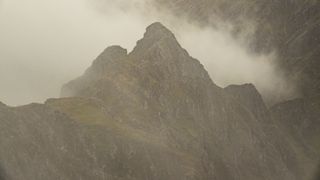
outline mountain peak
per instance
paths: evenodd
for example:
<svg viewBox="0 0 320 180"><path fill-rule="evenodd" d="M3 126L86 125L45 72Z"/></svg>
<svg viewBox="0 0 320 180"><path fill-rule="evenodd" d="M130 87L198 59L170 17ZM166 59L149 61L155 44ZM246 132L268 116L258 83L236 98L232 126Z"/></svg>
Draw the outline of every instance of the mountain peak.
<svg viewBox="0 0 320 180"><path fill-rule="evenodd" d="M160 22L156 22L154 23L153 23L146 28L146 30L145 37L159 35L165 35L172 36L174 37L173 33L167 28L162 24Z"/></svg>
<svg viewBox="0 0 320 180"><path fill-rule="evenodd" d="M174 52L182 50L182 48L175 37L175 35L167 28L159 22L155 22L147 27L145 32L143 38L138 41L136 46L132 52L131 55L136 55L140 56L146 52L146 50L150 49L151 48L156 49L163 48L168 50L171 52L175 51Z"/></svg>
<svg viewBox="0 0 320 180"><path fill-rule="evenodd" d="M127 54L127 50L123 48L122 47L117 45L112 45L114 46L110 46L105 49L99 56L99 57L104 58L109 58L113 59L116 58L116 59L120 57L120 58L126 56Z"/></svg>
<svg viewBox="0 0 320 180"><path fill-rule="evenodd" d="M89 71L97 72L105 70L101 67L103 67L107 64L114 63L119 60L124 59L127 55L128 54L126 49L122 48L121 46L115 45L114 46L110 46L105 49L96 59L93 63L91 67L90 69L89 67Z"/></svg>
<svg viewBox="0 0 320 180"><path fill-rule="evenodd" d="M127 54L127 51L119 46L112 46L108 48L94 61L92 66L88 69L84 75L77 79L65 85L62 89L62 97L77 94L83 94L92 96L96 95L106 97L109 95L101 95L110 85L104 87L103 84L107 84L111 82L116 82L117 86L126 79L130 79L133 77L138 81L143 81L150 77L156 77L160 81L156 81L161 87L164 82L174 84L182 79L197 80L205 82L208 84L214 84L207 72L199 61L191 57L186 50L182 48L172 32L160 23L154 23L147 27L147 28L143 38L138 41L133 51ZM118 79L113 76L121 74L121 78ZM102 79L107 81L96 83ZM214 90L220 89L216 85ZM112 80L105 77L113 77ZM121 86L127 86L126 83ZM90 88L96 85L98 87ZM86 87L90 89L85 91Z"/></svg>
<svg viewBox="0 0 320 180"><path fill-rule="evenodd" d="M254 85L250 83L249 84L237 85L231 85L225 88L224 88L226 92L246 107L257 116L263 117L266 113L267 112L267 108L261 95Z"/></svg>
<svg viewBox="0 0 320 180"><path fill-rule="evenodd" d="M139 40L141 41L149 43L155 43L165 39L170 41L170 40L174 42L178 43L174 35L169 29L159 22L155 22L147 27L143 39ZM139 45L139 41L138 44L136 45Z"/></svg>
<svg viewBox="0 0 320 180"><path fill-rule="evenodd" d="M239 85L230 85L225 88L224 88L226 92L230 93L228 94L232 94L236 97L239 98L243 98L245 96L251 98L245 98L248 100L253 98L259 101L263 102L262 98L259 92L253 84L249 83L245 84Z"/></svg>

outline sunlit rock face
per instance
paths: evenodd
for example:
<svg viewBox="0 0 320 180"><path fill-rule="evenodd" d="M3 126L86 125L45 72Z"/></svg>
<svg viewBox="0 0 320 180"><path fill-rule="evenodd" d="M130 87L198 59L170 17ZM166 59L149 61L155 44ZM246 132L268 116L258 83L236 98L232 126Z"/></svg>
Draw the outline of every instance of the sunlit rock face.
<svg viewBox="0 0 320 180"><path fill-rule="evenodd" d="M118 46L109 47L99 56L82 76L66 84L62 89L62 99L49 99L44 105L32 104L27 106L12 108L0 104L0 171L4 176L14 180L71 179L153 180L201 179L246 180L299 180L309 175L314 160L306 155L299 143L281 130L269 113L260 95L253 85L231 86L223 89L214 84L206 71L199 61L191 57L180 45L173 34L160 23L154 23L148 27L144 36L130 53Z"/></svg>

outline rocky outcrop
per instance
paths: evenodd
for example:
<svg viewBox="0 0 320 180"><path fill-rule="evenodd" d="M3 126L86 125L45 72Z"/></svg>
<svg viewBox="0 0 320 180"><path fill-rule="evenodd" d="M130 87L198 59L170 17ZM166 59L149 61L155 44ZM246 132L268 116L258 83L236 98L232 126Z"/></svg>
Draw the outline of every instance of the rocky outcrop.
<svg viewBox="0 0 320 180"><path fill-rule="evenodd" d="M231 85L225 88L226 93L227 92L245 107L257 117L255 118L261 119L268 118L268 109L263 100L262 97L258 91L254 86L253 84L246 84L242 85Z"/></svg>

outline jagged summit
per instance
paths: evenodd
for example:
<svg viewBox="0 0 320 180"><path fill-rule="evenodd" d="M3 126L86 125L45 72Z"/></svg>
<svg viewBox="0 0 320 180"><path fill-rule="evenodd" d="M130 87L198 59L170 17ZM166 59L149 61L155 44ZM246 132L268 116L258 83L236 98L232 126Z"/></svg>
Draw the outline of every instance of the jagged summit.
<svg viewBox="0 0 320 180"><path fill-rule="evenodd" d="M263 104L264 107L264 102L261 95L254 85L250 83L246 83L248 84L238 85L230 85L223 89L227 92L235 97L240 100L241 98L242 100L240 101L246 100L250 100L254 102L259 104Z"/></svg>
<svg viewBox="0 0 320 180"><path fill-rule="evenodd" d="M147 27L143 38L138 41L136 47L127 55L127 50L119 46L113 46L109 47L100 54L83 76L76 79L65 85L62 89L61 97L73 95L87 94L84 96L100 96L102 91L107 88L110 89L107 85L111 81L119 86L119 81L124 81L128 78L136 78L136 81L145 81L146 77L156 77L159 81L159 86L163 83L170 83L175 84L174 81L178 81L183 78L202 81L206 82L208 84L213 84L207 72L199 61L191 57L186 50L182 48L171 31L161 24L161 23L156 22ZM140 86L142 85L132 83L131 86ZM93 91L86 90L88 87ZM112 81L110 77L113 77Z"/></svg>
<svg viewBox="0 0 320 180"><path fill-rule="evenodd" d="M246 84L240 85L230 85L223 89L234 98L240 102L241 104L247 108L257 116L261 116L259 117L265 116L266 112L267 112L267 108L261 95L254 85L250 83Z"/></svg>
<svg viewBox="0 0 320 180"><path fill-rule="evenodd" d="M228 91L235 91L239 90L246 91L248 93L259 94L259 93L255 86L251 83L245 83L247 84L237 85L230 85L225 88Z"/></svg>
<svg viewBox="0 0 320 180"><path fill-rule="evenodd" d="M173 33L167 28L162 24L160 22L156 22L152 24L147 27L146 30L145 37L159 35L165 36L169 36L174 37Z"/></svg>
<svg viewBox="0 0 320 180"><path fill-rule="evenodd" d="M105 57L116 58L124 56L128 55L127 54L127 50L118 45L112 45L114 46L110 46L105 49L100 55L100 56Z"/></svg>
<svg viewBox="0 0 320 180"><path fill-rule="evenodd" d="M93 62L91 67L86 70L85 74L90 75L97 75L101 76L102 75L107 71L107 67L111 67L112 65L117 64L117 61L120 61L126 58L127 56L127 50L118 45L114 45L106 48Z"/></svg>
<svg viewBox="0 0 320 180"><path fill-rule="evenodd" d="M143 37L142 39L138 41L136 46L132 52L131 55L140 55L150 48L154 48L155 47L159 49L167 49L165 50L169 52L172 51L179 51L183 50L181 46L178 42L174 35L170 30L160 23L156 22L147 27Z"/></svg>
<svg viewBox="0 0 320 180"><path fill-rule="evenodd" d="M126 55L127 57L127 50L118 45L114 45L114 46L107 47L97 58L94 62L93 65L98 64L96 65L100 65L100 63L107 61L117 60L125 57Z"/></svg>

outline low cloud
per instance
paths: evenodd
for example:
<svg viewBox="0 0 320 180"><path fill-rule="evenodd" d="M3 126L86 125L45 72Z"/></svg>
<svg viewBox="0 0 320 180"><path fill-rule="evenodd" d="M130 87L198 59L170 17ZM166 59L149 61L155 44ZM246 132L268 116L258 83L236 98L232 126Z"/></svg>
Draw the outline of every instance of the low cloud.
<svg viewBox="0 0 320 180"><path fill-rule="evenodd" d="M242 37L239 39L235 38L230 32L222 29L202 28L195 26L189 26L185 31L180 29L178 37L181 43L188 51L193 56L200 60L208 71L211 77L215 83L222 87L232 84L236 84L253 83L262 94L267 101L271 103L274 101L274 98L290 98L294 93L294 88L286 79L284 75L277 65L277 57L276 53L260 54L252 53L249 49L249 44L247 40Z"/></svg>

